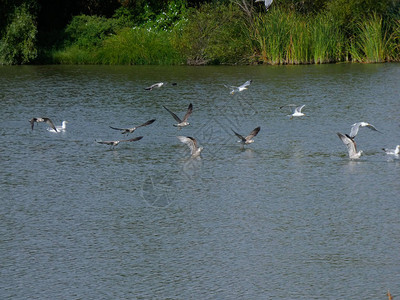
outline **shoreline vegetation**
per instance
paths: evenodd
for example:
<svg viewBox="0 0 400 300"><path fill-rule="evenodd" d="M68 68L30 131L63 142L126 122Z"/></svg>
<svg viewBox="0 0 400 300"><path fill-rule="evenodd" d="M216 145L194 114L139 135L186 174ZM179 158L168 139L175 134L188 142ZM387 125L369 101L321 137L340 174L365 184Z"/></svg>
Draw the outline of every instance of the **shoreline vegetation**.
<svg viewBox="0 0 400 300"><path fill-rule="evenodd" d="M267 12L262 2L256 3L252 0L202 1L175 0L169 1L110 1L110 7L100 6L89 11L85 10L85 2L96 2L100 5L101 1L77 1L76 15L71 17L59 16L58 22L46 19L43 14L47 1L23 0L1 7L3 20L0 24L0 65L31 64L94 64L117 65L224 65L269 64L273 65L288 64L319 64L344 62L369 63L400 62L400 0L394 0L317 0L313 1L275 0Z"/></svg>

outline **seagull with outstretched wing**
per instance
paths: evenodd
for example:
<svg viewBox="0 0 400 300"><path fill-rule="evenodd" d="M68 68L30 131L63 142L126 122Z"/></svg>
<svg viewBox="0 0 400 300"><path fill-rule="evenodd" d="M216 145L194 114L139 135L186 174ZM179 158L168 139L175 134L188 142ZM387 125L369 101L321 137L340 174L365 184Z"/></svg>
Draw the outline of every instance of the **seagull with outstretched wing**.
<svg viewBox="0 0 400 300"><path fill-rule="evenodd" d="M362 150L358 151L357 152L357 147L356 143L353 138L346 134L337 133L338 136L346 146L348 151L349 158L352 159L356 159L360 158L360 157L363 152Z"/></svg>
<svg viewBox="0 0 400 300"><path fill-rule="evenodd" d="M154 89L155 88L159 88L163 86L164 84L164 82L160 82L158 83L152 84L152 85L145 88L145 90L149 90L150 91Z"/></svg>
<svg viewBox="0 0 400 300"><path fill-rule="evenodd" d="M260 127L258 127L251 131L251 133L247 136L245 137L241 135L233 130L232 130L236 136L241 140L237 141L243 144L241 145L245 145L249 144L254 143L254 142L253 138L259 133L260 129Z"/></svg>
<svg viewBox="0 0 400 300"><path fill-rule="evenodd" d="M54 124L50 118L44 117L40 117L42 118L33 118L28 121L31 123L31 128L33 131L34 125L34 123L38 123L43 122L47 123L55 132L58 132Z"/></svg>
<svg viewBox="0 0 400 300"><path fill-rule="evenodd" d="M358 132L360 127L366 127L374 131L381 132L375 128L372 124L365 122L357 122L359 123L354 123L351 128L351 130L349 136L350 138L354 139Z"/></svg>
<svg viewBox="0 0 400 300"><path fill-rule="evenodd" d="M119 143L124 142L132 142L140 140L144 137L142 136L138 137L136 137L131 139L123 140L107 141L97 141L97 143L102 144L110 145L111 147L112 148L113 148L119 144Z"/></svg>
<svg viewBox="0 0 400 300"><path fill-rule="evenodd" d="M292 113L291 115L288 115L290 118L291 119L294 117L306 116L304 115L306 114L302 113L302 109L306 106L304 105L298 106L294 104L290 104L288 105L284 105L279 108L282 109L284 107L289 107L291 109Z"/></svg>
<svg viewBox="0 0 400 300"><path fill-rule="evenodd" d="M225 85L225 87L232 89L231 92L232 96L235 92L241 92L247 89L248 89L248 87L252 82L252 80L249 80L247 81L243 84L242 85L237 87L235 86L229 86Z"/></svg>
<svg viewBox="0 0 400 300"><path fill-rule="evenodd" d="M178 139L183 143L184 143L190 148L191 152L191 156L192 158L200 156L200 154L203 149L203 147L199 147L198 144L197 140L195 138L188 136L189 137L183 136L177 136Z"/></svg>
<svg viewBox="0 0 400 300"><path fill-rule="evenodd" d="M137 129L141 127L147 126L153 123L156 119L152 119L138 126L130 128L118 128L110 126L108 126L112 129L116 130L120 130L122 134L128 134L132 133Z"/></svg>
<svg viewBox="0 0 400 300"><path fill-rule="evenodd" d="M163 104L163 106L172 116L178 123L176 124L174 124L174 126L179 128L180 129L183 127L190 125L191 124L187 121L189 117L192 114L193 106L191 102L188 107L187 111L183 119L180 119L176 114L171 111L165 106Z"/></svg>

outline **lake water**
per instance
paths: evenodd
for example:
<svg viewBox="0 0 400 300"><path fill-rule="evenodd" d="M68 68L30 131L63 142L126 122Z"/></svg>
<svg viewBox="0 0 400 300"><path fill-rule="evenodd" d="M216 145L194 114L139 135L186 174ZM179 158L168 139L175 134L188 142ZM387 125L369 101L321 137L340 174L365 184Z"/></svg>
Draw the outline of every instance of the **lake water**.
<svg viewBox="0 0 400 300"><path fill-rule="evenodd" d="M188 67L124 66L17 66L0 68L0 133L1 139L0 202L0 299L387 299L387 289L395 296L400 296L400 160L386 155L380 148L393 148L400 143L400 64L339 64L314 66ZM359 149L365 150L360 160L349 161L346 148L335 132L349 133L352 123L366 121L376 126L382 133L361 128L356 140ZM133 127L153 118L158 119L152 125L138 129L128 137L143 136L141 141L119 144L114 150L95 141L127 138L109 127ZM67 131L59 134L48 132L46 123L40 123L31 131L29 118L47 116L58 125L67 120ZM177 139L177 135L194 136L204 148L201 159L190 159L189 149ZM189 126L180 130L173 126L175 121L162 105L183 116L190 102L194 107ZM231 129L245 135L258 126L262 127L254 143L242 149ZM283 104L305 104L306 117L289 119L289 109L278 109ZM250 79L254 80L248 90L232 95L224 85L239 85ZM160 81L174 83L152 91L145 91L144 87Z"/></svg>

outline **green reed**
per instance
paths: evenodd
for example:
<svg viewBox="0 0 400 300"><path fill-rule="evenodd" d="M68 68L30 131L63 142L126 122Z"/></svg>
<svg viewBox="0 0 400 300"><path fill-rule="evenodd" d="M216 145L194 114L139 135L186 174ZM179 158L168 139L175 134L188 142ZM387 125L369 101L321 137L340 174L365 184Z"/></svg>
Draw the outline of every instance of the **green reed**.
<svg viewBox="0 0 400 300"><path fill-rule="evenodd" d="M311 49L312 53L313 62L317 64L322 63L338 62L342 60L344 56L343 53L344 46L344 42L345 38L338 25L334 21L331 17L322 14L317 16L316 16L311 25L310 36L312 43Z"/></svg>
<svg viewBox="0 0 400 300"><path fill-rule="evenodd" d="M384 27L382 18L373 13L371 18L365 21L358 23L358 31L351 44L350 52L353 61L372 63L376 63L395 60L396 53L395 33L389 34L387 30Z"/></svg>

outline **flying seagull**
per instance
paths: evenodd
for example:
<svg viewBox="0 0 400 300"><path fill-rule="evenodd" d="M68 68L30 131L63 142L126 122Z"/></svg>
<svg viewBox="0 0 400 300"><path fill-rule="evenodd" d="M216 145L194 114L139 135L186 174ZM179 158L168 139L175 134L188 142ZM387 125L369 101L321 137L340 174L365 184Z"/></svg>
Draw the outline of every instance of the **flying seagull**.
<svg viewBox="0 0 400 300"><path fill-rule="evenodd" d="M51 120L51 119L44 117L40 118L33 118L30 120L28 121L31 123L31 127L33 131L34 125L35 121L37 123L44 122L48 124L55 132L58 132L54 124Z"/></svg>
<svg viewBox="0 0 400 300"><path fill-rule="evenodd" d="M237 141L243 144L241 145L249 144L254 142L253 138L259 133L260 129L260 127L258 127L254 129L248 136L244 137L238 133L233 130L232 130L236 136L241 140Z"/></svg>
<svg viewBox="0 0 400 300"><path fill-rule="evenodd" d="M143 127L151 124L157 119L152 119L138 126L131 128L118 128L110 126L109 126L111 129L123 131L120 133L124 134L127 134L132 133L137 129L141 127Z"/></svg>
<svg viewBox="0 0 400 300"><path fill-rule="evenodd" d="M358 132L360 127L366 127L374 131L378 131L379 132L373 125L366 122L357 122L359 123L354 123L351 128L351 130L349 136L350 138L354 139Z"/></svg>
<svg viewBox="0 0 400 300"><path fill-rule="evenodd" d="M360 158L360 157L363 152L362 150L361 150L357 152L357 149L356 144L353 138L346 134L337 133L338 136L346 146L348 150L349 158L352 159L356 159Z"/></svg>
<svg viewBox="0 0 400 300"><path fill-rule="evenodd" d="M200 156L200 153L203 149L203 147L198 147L198 144L196 139L192 137L178 136L176 137L183 143L184 143L190 148L191 152L191 156L192 158Z"/></svg>
<svg viewBox="0 0 400 300"><path fill-rule="evenodd" d="M56 126L56 130L55 130L52 128L47 128L48 131L51 132L55 133L60 132L65 132L66 130L66 123L67 125L68 121L63 121L61 126Z"/></svg>
<svg viewBox="0 0 400 300"><path fill-rule="evenodd" d="M267 12L268 10L271 5L273 1L274 0L255 0L255 2L264 2L266 9Z"/></svg>
<svg viewBox="0 0 400 300"><path fill-rule="evenodd" d="M383 148L381 149L387 153L385 154L399 156L400 154L400 145L397 145L395 149L391 149Z"/></svg>
<svg viewBox="0 0 400 300"><path fill-rule="evenodd" d="M163 82L159 82L159 83L152 84L151 86L145 88L145 90L150 90L150 91L155 88L159 88L163 86L164 84Z"/></svg>
<svg viewBox="0 0 400 300"><path fill-rule="evenodd" d="M249 80L245 82L245 83L238 87L234 86L229 86L225 85L225 87L230 88L232 89L231 93L232 95L236 92L240 92L247 89L247 88L252 82L252 80Z"/></svg>
<svg viewBox="0 0 400 300"><path fill-rule="evenodd" d="M97 141L97 143L109 145L110 145L112 149L113 148L119 144L121 142L130 142L137 141L143 138L143 136L138 136L140 137L131 138L133 139L124 140L108 141Z"/></svg>
<svg viewBox="0 0 400 300"><path fill-rule="evenodd" d="M188 122L187 121L192 112L193 108L192 103L189 104L189 105L186 113L182 120L174 113L168 109L168 108L163 105L163 106L173 117L178 123L179 124L174 124L174 126L180 128L184 127L191 124Z"/></svg>
<svg viewBox="0 0 400 300"><path fill-rule="evenodd" d="M279 108L281 109L287 106L291 108L292 112L292 114L287 116L290 116L290 120L291 119L294 117L305 116L305 114L301 112L305 105L299 106L297 106L293 104L288 104L290 105L284 105Z"/></svg>

